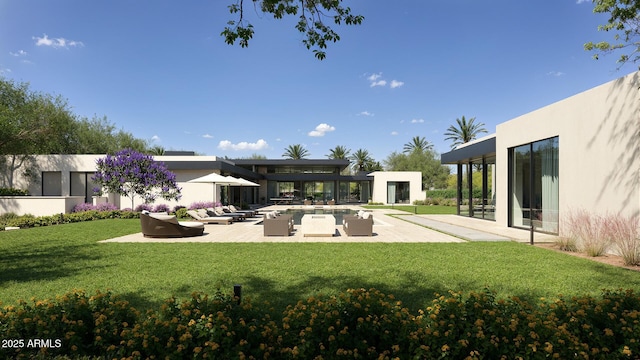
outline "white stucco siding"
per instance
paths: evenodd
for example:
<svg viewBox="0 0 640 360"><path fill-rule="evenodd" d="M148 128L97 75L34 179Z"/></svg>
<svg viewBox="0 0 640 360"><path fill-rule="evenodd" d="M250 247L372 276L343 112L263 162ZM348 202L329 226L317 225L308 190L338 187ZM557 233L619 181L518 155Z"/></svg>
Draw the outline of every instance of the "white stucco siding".
<svg viewBox="0 0 640 360"><path fill-rule="evenodd" d="M496 157L497 169L496 184L499 194L496 215L497 222L506 226L508 213L508 148L552 137L559 136L559 203L560 219L573 209L583 208L595 213L619 213L625 215L636 215L640 214L640 122L640 73L633 73L624 77L584 92L499 125L496 132Z"/></svg>
<svg viewBox="0 0 640 360"><path fill-rule="evenodd" d="M373 176L372 202L379 203L387 203L387 184L390 182L410 182L409 188L410 204L417 200L424 200L426 196L426 192L422 190L422 173L418 171L379 171L369 174L369 176Z"/></svg>

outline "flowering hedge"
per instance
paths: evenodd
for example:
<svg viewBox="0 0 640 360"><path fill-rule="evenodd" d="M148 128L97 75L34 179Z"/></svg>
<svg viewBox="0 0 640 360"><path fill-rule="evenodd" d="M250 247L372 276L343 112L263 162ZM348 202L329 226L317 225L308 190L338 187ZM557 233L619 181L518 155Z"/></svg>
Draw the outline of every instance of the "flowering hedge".
<svg viewBox="0 0 640 360"><path fill-rule="evenodd" d="M109 210L105 211L91 210L75 212L70 213L36 217L28 214L19 216L11 214L5 214L0 217L0 232L6 227L13 227L28 228L61 224L96 220L103 219L112 219L116 218L127 219L139 218L139 212L123 210Z"/></svg>
<svg viewBox="0 0 640 360"><path fill-rule="evenodd" d="M99 292L93 296L77 291L52 300L23 302L0 309L0 339L8 339L0 352L4 357L27 358L36 355L102 356L106 358L236 358L309 359L337 358L502 359L574 358L587 359L634 359L640 356L640 297L632 291L604 291L600 298L586 297L560 298L554 301L541 300L539 304L531 304L515 297L497 300L492 292L472 293L466 296L456 293L436 297L426 309L412 315L395 297L373 290L356 289L331 297L315 296L286 308L277 319L246 300L239 302L231 296L218 292L212 297L195 292L191 299L181 302L173 298L165 301L159 309L141 313L113 294ZM22 345L33 339L47 340L50 346L38 348Z"/></svg>

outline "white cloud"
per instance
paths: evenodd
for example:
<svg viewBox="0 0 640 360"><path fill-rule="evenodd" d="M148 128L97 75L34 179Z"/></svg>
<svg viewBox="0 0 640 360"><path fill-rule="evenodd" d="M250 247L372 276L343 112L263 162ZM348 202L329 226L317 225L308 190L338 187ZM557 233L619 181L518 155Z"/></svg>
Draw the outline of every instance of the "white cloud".
<svg viewBox="0 0 640 360"><path fill-rule="evenodd" d="M412 118L411 123L424 123L424 119L413 119Z"/></svg>
<svg viewBox="0 0 640 360"><path fill-rule="evenodd" d="M13 53L15 52L9 52L10 55L15 57L19 57L26 56L27 54L27 52L23 50L18 50L20 51Z"/></svg>
<svg viewBox="0 0 640 360"><path fill-rule="evenodd" d="M382 77L382 73L380 72L381 73L373 74L367 77L367 81L368 79L370 83L370 87L382 86L386 86L387 82L386 80L379 79Z"/></svg>
<svg viewBox="0 0 640 360"><path fill-rule="evenodd" d="M154 135L151 137L151 141L156 142L160 142L161 140L159 136L158 135Z"/></svg>
<svg viewBox="0 0 640 360"><path fill-rule="evenodd" d="M393 137L394 136L398 135L398 132L397 131L393 131L390 133Z"/></svg>
<svg viewBox="0 0 640 360"><path fill-rule="evenodd" d="M242 142L234 144L227 140L223 140L218 143L218 148L222 150L233 150L237 151L248 150L260 150L267 149L268 145L266 141L262 139L258 139L256 143Z"/></svg>
<svg viewBox="0 0 640 360"><path fill-rule="evenodd" d="M11 70L7 68L4 68L0 66L0 75L2 75L6 74L11 73Z"/></svg>
<svg viewBox="0 0 640 360"><path fill-rule="evenodd" d="M374 116L374 114L367 111L363 111L358 114L356 115L363 116Z"/></svg>
<svg viewBox="0 0 640 360"><path fill-rule="evenodd" d="M395 80L392 80L390 84L390 85L391 88L395 88L400 87L404 85L404 82Z"/></svg>
<svg viewBox="0 0 640 360"><path fill-rule="evenodd" d="M551 71L546 74L548 75L558 77L565 75L565 73L558 71Z"/></svg>
<svg viewBox="0 0 640 360"><path fill-rule="evenodd" d="M585 2L590 2L593 0L577 0L576 3L576 4L587 3Z"/></svg>
<svg viewBox="0 0 640 360"><path fill-rule="evenodd" d="M69 40L64 38L48 38L47 34L43 34L43 37L33 37L31 38L37 42L35 42L36 46L47 46L55 48L59 48L80 47L85 45L82 42L73 40Z"/></svg>
<svg viewBox="0 0 640 360"><path fill-rule="evenodd" d="M335 130L335 127L329 125L325 123L321 123L313 130L308 133L308 136L315 137L321 137L325 135L325 133L330 132Z"/></svg>
<svg viewBox="0 0 640 360"><path fill-rule="evenodd" d="M202 135L203 138L207 138L209 139L214 138L214 136L207 133L207 134Z"/></svg>
<svg viewBox="0 0 640 360"><path fill-rule="evenodd" d="M373 74L366 78L370 81L373 82L374 82L383 75L382 74L381 72L377 74Z"/></svg>

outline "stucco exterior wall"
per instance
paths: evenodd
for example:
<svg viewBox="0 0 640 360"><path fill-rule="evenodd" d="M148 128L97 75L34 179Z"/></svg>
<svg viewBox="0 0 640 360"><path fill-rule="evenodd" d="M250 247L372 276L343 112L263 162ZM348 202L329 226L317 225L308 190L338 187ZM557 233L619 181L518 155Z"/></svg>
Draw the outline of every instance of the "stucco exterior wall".
<svg viewBox="0 0 640 360"><path fill-rule="evenodd" d="M496 222L508 226L508 168L508 148L552 137L559 136L559 216L561 223L560 230L562 235L562 220L571 210L584 209L596 214L615 213L626 215L640 215L640 73L636 72L498 125L496 129L496 183L497 193Z"/></svg>
<svg viewBox="0 0 640 360"><path fill-rule="evenodd" d="M371 201L377 203L387 203L387 182L410 182L409 188L410 204L417 200L424 200L426 197L426 192L422 190L422 173L418 171L377 171L368 175L374 177L372 192L372 197Z"/></svg>

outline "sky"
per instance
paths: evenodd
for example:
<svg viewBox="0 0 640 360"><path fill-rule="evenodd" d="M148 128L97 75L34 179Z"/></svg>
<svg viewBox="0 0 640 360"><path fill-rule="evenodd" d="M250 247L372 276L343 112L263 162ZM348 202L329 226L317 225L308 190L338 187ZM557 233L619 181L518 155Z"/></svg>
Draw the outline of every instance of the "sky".
<svg viewBox="0 0 640 360"><path fill-rule="evenodd" d="M416 136L425 137L440 154L452 149L444 134L462 115L484 124L489 133L495 132L496 125L635 71L633 64L618 69L617 55L605 56L596 61L582 46L589 41L611 40L611 35L597 30L609 17L593 13L593 3L585 0L395 0L346 0L342 3L366 18L361 26L334 26L342 40L326 48L327 58L319 62L302 43L303 36L294 28L296 19L277 20L255 11L250 1L245 15L256 30L248 48L227 45L220 34L228 21L237 19L226 7L236 0L0 0L0 77L30 84L31 90L64 97L77 117L104 117L115 126L167 150L182 150L230 158L245 158L257 154L276 159L281 158L288 145L301 144L309 151L308 159L324 159L336 145L344 146L353 152L364 148L381 164L392 152L399 152Z"/></svg>

